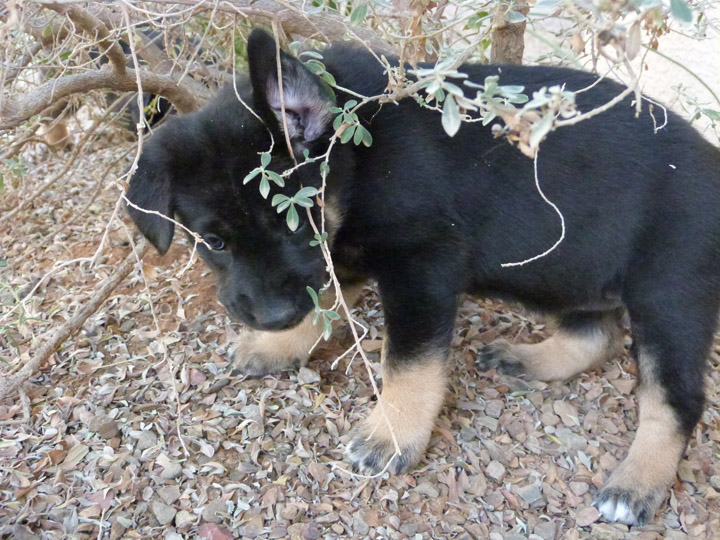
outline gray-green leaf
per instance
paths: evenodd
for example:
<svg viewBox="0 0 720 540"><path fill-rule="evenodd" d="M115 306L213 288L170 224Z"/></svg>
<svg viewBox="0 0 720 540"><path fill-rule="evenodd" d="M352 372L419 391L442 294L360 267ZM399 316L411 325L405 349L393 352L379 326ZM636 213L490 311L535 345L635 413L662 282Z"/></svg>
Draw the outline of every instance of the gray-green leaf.
<svg viewBox="0 0 720 540"><path fill-rule="evenodd" d="M688 23L692 22L693 16L692 11L688 4L686 0L670 0L670 8L672 16L676 19L682 22Z"/></svg>
<svg viewBox="0 0 720 540"><path fill-rule="evenodd" d="M458 106L452 94L449 94L446 98L444 104L442 118L442 126L447 134L452 137L456 134L460 127L461 123L461 119Z"/></svg>
<svg viewBox="0 0 720 540"><path fill-rule="evenodd" d="M296 209L294 205L291 205L289 209L288 209L286 221L288 226L291 231L295 231L299 224L299 217Z"/></svg>

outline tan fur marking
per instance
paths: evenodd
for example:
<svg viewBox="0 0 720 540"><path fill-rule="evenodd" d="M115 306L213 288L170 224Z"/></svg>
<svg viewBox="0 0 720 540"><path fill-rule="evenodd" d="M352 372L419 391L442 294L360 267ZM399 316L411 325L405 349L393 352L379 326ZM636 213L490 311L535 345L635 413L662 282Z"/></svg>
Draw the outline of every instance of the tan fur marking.
<svg viewBox="0 0 720 540"><path fill-rule="evenodd" d="M325 200L324 214L326 223L325 224L325 228L328 233L329 244L331 244L337 232L340 228L342 223L342 215L339 207L336 201L332 199Z"/></svg>
<svg viewBox="0 0 720 540"><path fill-rule="evenodd" d="M655 381L651 361L642 351L639 356L640 372L643 379L636 392L639 403L639 425L636 436L625 459L613 474L607 485L632 489L644 495L653 492L659 492L658 496L663 497L675 478L678 464L684 452L687 440L680 432L680 427L674 411L666 401L662 387Z"/></svg>
<svg viewBox="0 0 720 540"><path fill-rule="evenodd" d="M559 331L553 336L538 344L531 344L511 345L510 349L530 375L541 381L565 380L617 356L622 350L621 334L619 330L602 329L581 337L576 334Z"/></svg>
<svg viewBox="0 0 720 540"><path fill-rule="evenodd" d="M234 354L234 360L240 370L252 375L256 375L274 372L303 365L307 362L311 348L321 336L323 329L321 324L313 325L314 312L311 312L299 325L291 329L277 332L247 331L240 336L240 342ZM362 285L343 288L343 295L348 306L352 306L359 296L362 289ZM334 303L334 294L324 295L320 304L327 309Z"/></svg>
<svg viewBox="0 0 720 540"><path fill-rule="evenodd" d="M385 372L380 400L382 404L378 403L365 422L364 431L374 439L382 441L392 441L391 425L399 446L417 455L417 459L410 458L411 463L420 458L429 441L434 424L444 400L447 377L444 358L435 357L420 361L406 368L399 368L389 372Z"/></svg>

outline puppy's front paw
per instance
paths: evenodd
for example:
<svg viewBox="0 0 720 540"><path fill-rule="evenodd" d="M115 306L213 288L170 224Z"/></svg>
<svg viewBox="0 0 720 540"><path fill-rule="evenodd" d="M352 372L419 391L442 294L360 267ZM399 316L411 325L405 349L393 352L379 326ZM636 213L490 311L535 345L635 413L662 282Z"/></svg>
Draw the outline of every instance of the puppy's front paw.
<svg viewBox="0 0 720 540"><path fill-rule="evenodd" d="M518 357L514 352L511 344L503 341L491 343L483 347L478 353L476 361L478 368L483 371L494 369L503 374L518 377L526 372L522 363Z"/></svg>
<svg viewBox="0 0 720 540"><path fill-rule="evenodd" d="M287 333L295 330L284 332L247 332L242 335L239 343L232 353L233 369L241 374L253 377L261 377L268 374L288 370L296 370L305 365L308 360L310 344L305 348L295 341L288 339Z"/></svg>
<svg viewBox="0 0 720 540"><path fill-rule="evenodd" d="M377 474L385 469L394 474L398 474L406 472L412 468L419 462L423 455L431 434L432 423L429 429L425 426L399 426L396 435L400 449L400 455L397 455L397 450L389 428L382 419L381 424L376 426L372 424L372 420L368 419L353 433L351 441L346 450L348 461L362 474ZM416 427L414 434L409 432Z"/></svg>
<svg viewBox="0 0 720 540"><path fill-rule="evenodd" d="M446 376L443 357L429 359L396 369L385 376L383 380L383 388L380 400L370 415L355 431L346 452L348 459L360 472L374 474L381 472L387 465L391 473L403 473L417 464L424 454L429 441L434 424L444 399Z"/></svg>

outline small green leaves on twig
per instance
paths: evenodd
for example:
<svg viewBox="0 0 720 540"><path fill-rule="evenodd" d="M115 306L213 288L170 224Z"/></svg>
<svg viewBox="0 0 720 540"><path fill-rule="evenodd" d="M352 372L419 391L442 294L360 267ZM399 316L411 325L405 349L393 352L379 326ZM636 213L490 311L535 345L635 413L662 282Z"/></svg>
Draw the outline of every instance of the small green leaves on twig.
<svg viewBox="0 0 720 540"><path fill-rule="evenodd" d="M367 147L370 147L372 143L372 137L369 131L361 124L357 115L354 111L358 103L356 100L350 100L345 103L344 108L336 107L330 108L330 112L337 115L332 126L340 136L340 142L344 144L348 142L352 139L355 145L363 144Z"/></svg>
<svg viewBox="0 0 720 540"><path fill-rule="evenodd" d="M265 169L271 163L271 157L270 153L266 152L261 155L261 166L254 169L244 178L243 183L244 185L251 181L255 177L259 174L261 175L260 185L259 187L262 197L266 199L270 191L270 181L272 181L280 187L284 187L285 183L283 177L273 171Z"/></svg>
<svg viewBox="0 0 720 540"><path fill-rule="evenodd" d="M283 194L276 194L273 198L271 203L273 207L277 206L277 212L280 213L287 210L286 221L289 229L294 232L298 228L299 222L299 215L295 206L296 205L307 208L314 206L314 201L310 198L318 194L318 190L313 187L302 187L293 197L289 197Z"/></svg>
<svg viewBox="0 0 720 540"><path fill-rule="evenodd" d="M327 71L325 65L321 61L323 58L319 52L313 51L305 51L298 56L306 56L311 58L304 62L305 67L312 73L320 77L331 86L336 86L336 81L333 75Z"/></svg>
<svg viewBox="0 0 720 540"><path fill-rule="evenodd" d="M332 322L340 319L340 315L332 310L327 310L322 308L319 303L319 299L318 294L308 285L307 290L313 300L315 308L315 312L313 318L313 325L317 324L319 320L322 320L323 326L323 338L327 341L330 337L332 333Z"/></svg>

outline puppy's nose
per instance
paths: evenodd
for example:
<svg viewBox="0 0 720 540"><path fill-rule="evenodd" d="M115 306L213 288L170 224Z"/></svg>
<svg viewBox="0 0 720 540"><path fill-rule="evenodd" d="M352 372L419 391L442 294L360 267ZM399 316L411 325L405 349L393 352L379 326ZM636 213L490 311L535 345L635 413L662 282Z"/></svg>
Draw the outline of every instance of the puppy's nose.
<svg viewBox="0 0 720 540"><path fill-rule="evenodd" d="M274 306L270 306L255 315L258 324L265 330L280 330L294 323L297 315L297 311L294 305L288 303Z"/></svg>

